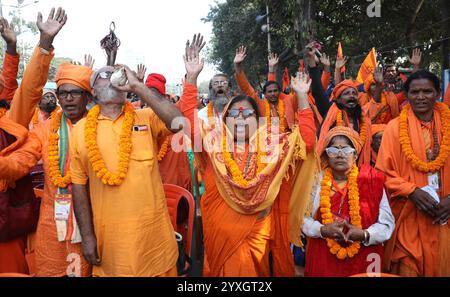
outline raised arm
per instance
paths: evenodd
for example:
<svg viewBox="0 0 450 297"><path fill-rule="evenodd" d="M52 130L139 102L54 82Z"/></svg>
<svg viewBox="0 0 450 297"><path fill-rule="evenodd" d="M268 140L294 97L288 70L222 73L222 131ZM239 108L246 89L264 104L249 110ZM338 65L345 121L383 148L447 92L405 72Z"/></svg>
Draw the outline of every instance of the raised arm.
<svg viewBox="0 0 450 297"><path fill-rule="evenodd" d="M48 73L50 67L50 63L53 57L53 40L65 24L67 20L67 16L64 10L60 8L55 12L53 7L46 22L43 22L42 14L38 13L37 23L40 33L40 39L39 44L35 49L28 65L26 69L20 86L14 96L9 114L9 117L14 121L27 128L33 116L36 107L41 100L43 89L47 81Z"/></svg>
<svg viewBox="0 0 450 297"><path fill-rule="evenodd" d="M20 57L17 52L17 38L16 33L12 29L6 19L0 17L0 32L3 39L5 40L7 47L3 63L3 68L2 73L4 80L4 88L0 96L0 100L5 99L9 103L11 102L18 87L17 78L18 71L19 67Z"/></svg>
<svg viewBox="0 0 450 297"><path fill-rule="evenodd" d="M276 78L277 67L279 62L279 58L277 54L273 53L270 53L268 59L269 71L267 80L270 81L276 81L277 77Z"/></svg>
<svg viewBox="0 0 450 297"><path fill-rule="evenodd" d="M306 53L309 68L309 72L312 83L311 85L312 89L312 94L316 102L317 109L323 118L325 118L329 108L331 107L331 104L329 98L326 94L321 81L320 70L317 65L317 58L315 54L315 50L312 47L308 46L305 50L305 55Z"/></svg>
<svg viewBox="0 0 450 297"><path fill-rule="evenodd" d="M383 71L382 67L377 67L374 71L373 77L375 82L375 89L372 95L373 95L373 97L377 102L381 102L381 95L383 91L383 81L384 83Z"/></svg>
<svg viewBox="0 0 450 297"><path fill-rule="evenodd" d="M298 102L298 123L302 137L305 142L307 151L309 152L313 151L316 141L316 131L314 119L314 115L309 103L308 98L308 94L310 90L311 82L308 75L302 72L298 72L297 77L291 77L291 87L294 91L296 95Z"/></svg>
<svg viewBox="0 0 450 297"><path fill-rule="evenodd" d="M128 84L121 86L113 83L113 87L123 92L132 93L136 94L142 101L146 103L148 107L150 107L161 120L166 125L167 129L174 133L178 132L182 129L181 127L173 128L172 124L175 119L182 117L181 111L154 88L149 88L142 82L140 82L136 75L128 66L124 66L128 80Z"/></svg>
<svg viewBox="0 0 450 297"><path fill-rule="evenodd" d="M329 57L324 53L323 53L320 59L320 61L323 66L323 70L321 79L322 85L325 90L328 89L331 79L330 68L331 70L331 63Z"/></svg>
<svg viewBox="0 0 450 297"><path fill-rule="evenodd" d="M422 57L422 53L420 49L417 48L413 50L411 57L408 57L409 62L413 65L413 73L418 71L421 67Z"/></svg>
<svg viewBox="0 0 450 297"><path fill-rule="evenodd" d="M345 56L343 57L338 57L336 60L334 77L335 81L335 85L339 84L343 79L342 78L342 74L341 69L346 65L347 61L347 57Z"/></svg>
<svg viewBox="0 0 450 297"><path fill-rule="evenodd" d="M257 95L253 87L250 85L244 72L242 69L241 65L247 56L247 50L245 46L241 46L236 50L236 54L234 60L234 62L236 78L237 83L242 93L258 101Z"/></svg>

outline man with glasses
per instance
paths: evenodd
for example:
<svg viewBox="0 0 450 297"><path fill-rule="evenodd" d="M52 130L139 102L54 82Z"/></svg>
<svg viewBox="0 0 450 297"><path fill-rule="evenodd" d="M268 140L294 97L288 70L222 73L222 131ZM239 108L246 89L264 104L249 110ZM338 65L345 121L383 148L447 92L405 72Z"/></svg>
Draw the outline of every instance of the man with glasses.
<svg viewBox="0 0 450 297"><path fill-rule="evenodd" d="M63 112L56 113L55 117L37 125L30 133L30 139L39 147L35 153L43 160L45 177L44 194L42 198L40 217L34 241L35 269L35 276L65 276L69 274L76 276L90 276L90 267L84 259L80 257L80 269L72 273L67 269L69 265L67 259L70 254L81 255L80 237L77 224L73 212L71 191L69 144L70 131L75 124L87 114L86 106L91 99L90 77L93 71L88 67L69 64L62 64L57 71L56 79L57 89L56 94ZM27 67L20 87L15 94L10 112L21 125L28 127L36 107L41 99L53 53L53 40L68 20L64 10L59 7L56 11L53 7L45 23L40 12L37 21L37 25L40 31L40 41ZM33 249L32 245L29 250Z"/></svg>

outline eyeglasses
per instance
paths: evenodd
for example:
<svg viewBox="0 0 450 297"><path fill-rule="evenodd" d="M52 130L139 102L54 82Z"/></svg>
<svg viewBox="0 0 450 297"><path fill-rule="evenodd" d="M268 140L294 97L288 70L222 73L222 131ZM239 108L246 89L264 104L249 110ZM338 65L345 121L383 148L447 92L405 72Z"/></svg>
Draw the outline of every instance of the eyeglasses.
<svg viewBox="0 0 450 297"><path fill-rule="evenodd" d="M333 158L337 157L340 153L341 154L346 157L350 156L351 154L355 154L356 152L356 150L350 147L338 148L334 147L330 147L326 149L326 154L327 152L328 157Z"/></svg>
<svg viewBox="0 0 450 297"><path fill-rule="evenodd" d="M71 98L76 99L80 99L85 92L86 91L80 90L74 90L70 91L58 91L57 96L62 99L67 99L70 93Z"/></svg>
<svg viewBox="0 0 450 297"><path fill-rule="evenodd" d="M231 117L235 118L239 117L239 115L242 111L242 114L245 119L247 118L255 115L255 110L251 109L230 109L228 112L228 116Z"/></svg>
<svg viewBox="0 0 450 297"><path fill-rule="evenodd" d="M219 86L221 85L226 86L230 83L227 81L215 81L214 83L213 81L213 86Z"/></svg>

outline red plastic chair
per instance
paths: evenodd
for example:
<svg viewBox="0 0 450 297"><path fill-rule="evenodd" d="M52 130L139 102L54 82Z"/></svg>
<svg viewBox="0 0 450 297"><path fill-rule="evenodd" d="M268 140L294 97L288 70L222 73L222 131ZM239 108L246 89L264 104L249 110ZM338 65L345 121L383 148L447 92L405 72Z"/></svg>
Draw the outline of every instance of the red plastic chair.
<svg viewBox="0 0 450 297"><path fill-rule="evenodd" d="M183 188L176 185L168 184L163 185L167 203L168 209L172 224L176 231L177 225L177 215L178 207L180 200L184 198L188 203L189 207L188 218L188 228L186 242L186 252L188 256L191 256L191 251L193 231L194 221L195 202L192 194L187 190Z"/></svg>

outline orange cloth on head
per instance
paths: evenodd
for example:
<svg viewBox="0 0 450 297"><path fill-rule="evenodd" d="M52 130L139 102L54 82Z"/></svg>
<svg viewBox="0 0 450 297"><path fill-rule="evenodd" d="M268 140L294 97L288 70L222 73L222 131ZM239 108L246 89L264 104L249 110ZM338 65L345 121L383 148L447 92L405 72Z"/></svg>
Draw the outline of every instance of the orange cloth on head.
<svg viewBox="0 0 450 297"><path fill-rule="evenodd" d="M385 268L392 273L411 276L450 276L450 256L448 247L450 246L450 224L443 226L432 224L433 219L418 209L408 197L417 188L428 186L428 174L414 169L406 157L399 142L400 129L399 125L400 121L398 117L389 123L384 133L381 147L378 156L376 167L387 176L386 187L391 197L391 207L396 220L396 227L393 235L386 246L385 261ZM425 139L425 129L412 110L407 113L409 127L408 131L414 153L422 160L426 161L426 143L431 141ZM442 194L442 198L450 192L450 162L446 162L440 171ZM435 108L434 117L434 123L437 132L439 145L442 143L442 120Z"/></svg>
<svg viewBox="0 0 450 297"><path fill-rule="evenodd" d="M340 97L340 96L346 89L351 88L355 89L358 94L359 94L356 84L351 80L348 79L341 82L337 85L335 87L333 90L332 94L331 99L336 99Z"/></svg>
<svg viewBox="0 0 450 297"><path fill-rule="evenodd" d="M72 84L77 86L90 93L93 93L90 85L90 79L93 73L93 71L89 67L78 65L69 64L65 63L60 66L56 75L56 82L58 87L64 84Z"/></svg>
<svg viewBox="0 0 450 297"><path fill-rule="evenodd" d="M329 145L335 136L345 136L350 140L358 155L359 155L362 149L361 139L360 139L359 135L354 129L347 127L341 126L337 126L339 127L335 127L329 131L325 137L324 144L322 148L318 153L319 156L322 160L322 167L326 168L325 167L327 163L327 159L324 154L326 149Z"/></svg>

